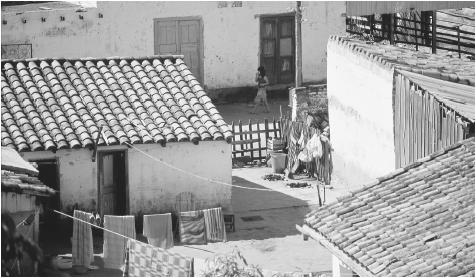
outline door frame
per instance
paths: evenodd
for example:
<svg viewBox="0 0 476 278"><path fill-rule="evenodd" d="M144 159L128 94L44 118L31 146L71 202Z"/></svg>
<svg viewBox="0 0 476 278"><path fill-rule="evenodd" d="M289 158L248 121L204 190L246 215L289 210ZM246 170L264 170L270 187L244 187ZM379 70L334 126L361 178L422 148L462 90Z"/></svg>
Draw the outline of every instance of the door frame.
<svg viewBox="0 0 476 278"><path fill-rule="evenodd" d="M105 154L120 152L124 153L124 164L125 170L124 177L125 197L126 201L125 208L126 214L130 214L130 198L128 170L128 153L127 149L112 149L110 150L98 150L97 153L97 212L103 217L101 198L101 177L100 175L103 169L102 156Z"/></svg>
<svg viewBox="0 0 476 278"><path fill-rule="evenodd" d="M288 13L266 14L259 14L255 15L255 18L258 18L258 32L259 36L258 38L259 42L258 61L258 65L261 65L262 61L261 59L262 57L262 20L268 18L292 17L293 17L294 21L293 25L295 29L295 19L296 15L295 12L286 12ZM292 41L293 47L293 52L294 60L295 60L296 55L295 51L296 39L295 33L294 35L294 37ZM276 37L275 54L275 60L278 54L280 53L277 53L279 41L278 42L278 37ZM278 76L276 76L276 82L275 84L271 84L271 86L275 85L279 85L288 84L290 83L281 83L279 80ZM278 22L276 25L276 30L277 34L280 30L279 29ZM295 61L293 61L294 69L294 73L296 67L294 63L295 63ZM292 30L294 34L295 30Z"/></svg>
<svg viewBox="0 0 476 278"><path fill-rule="evenodd" d="M199 20L199 29L200 27L199 34L199 65L201 76L198 77L194 75L198 80L201 85L204 86L203 82L205 78L204 65L204 27L203 20L201 16L185 16L183 17L162 17L153 19L153 31L154 43L153 47L154 55L161 55L159 54L155 54L156 45L158 44L155 34L155 28L156 22L161 22L175 20L175 21L188 20Z"/></svg>

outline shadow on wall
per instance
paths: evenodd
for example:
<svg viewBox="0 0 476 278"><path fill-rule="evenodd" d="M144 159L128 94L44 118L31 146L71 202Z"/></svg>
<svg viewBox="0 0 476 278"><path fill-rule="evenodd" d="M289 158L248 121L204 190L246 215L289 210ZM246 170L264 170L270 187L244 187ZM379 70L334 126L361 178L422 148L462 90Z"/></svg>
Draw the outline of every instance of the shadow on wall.
<svg viewBox="0 0 476 278"><path fill-rule="evenodd" d="M234 213L236 232L226 234L229 241L254 239L258 240L271 238L284 237L299 234L295 227L296 224L302 224L305 215L310 211L307 202L276 191L261 191L245 189L234 187L232 189L232 205ZM253 188L267 188L239 177L232 176L233 184Z"/></svg>

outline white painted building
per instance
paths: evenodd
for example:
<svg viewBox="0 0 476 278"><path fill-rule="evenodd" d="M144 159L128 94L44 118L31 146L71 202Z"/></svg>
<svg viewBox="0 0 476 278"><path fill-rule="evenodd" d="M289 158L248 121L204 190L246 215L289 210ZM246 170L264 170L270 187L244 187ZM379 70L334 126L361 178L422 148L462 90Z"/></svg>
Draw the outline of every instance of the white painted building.
<svg viewBox="0 0 476 278"><path fill-rule="evenodd" d="M351 187L370 183L389 172L407 165L417 160L463 139L474 136L474 61L452 57L447 53L430 54L381 43L367 42L345 37L331 37L328 43L328 74L327 91L329 103L329 122L333 149L334 174Z"/></svg>
<svg viewBox="0 0 476 278"><path fill-rule="evenodd" d="M31 47L31 57L85 57L140 56L158 54L183 54L192 71L213 96L240 91L254 85L254 75L259 64L265 65L272 84L292 84L294 79L294 10L296 2L292 1L274 2L220 1L198 2L168 2L152 1L148 2L116 1L105 2L97 1L97 8L86 8L79 12L76 7L46 10L38 10L39 6L48 4L36 4L20 14L16 11L9 12L7 8L2 11L2 48ZM326 45L328 37L345 33L345 1L338 2L303 2L302 42L304 82L318 82L326 79Z"/></svg>

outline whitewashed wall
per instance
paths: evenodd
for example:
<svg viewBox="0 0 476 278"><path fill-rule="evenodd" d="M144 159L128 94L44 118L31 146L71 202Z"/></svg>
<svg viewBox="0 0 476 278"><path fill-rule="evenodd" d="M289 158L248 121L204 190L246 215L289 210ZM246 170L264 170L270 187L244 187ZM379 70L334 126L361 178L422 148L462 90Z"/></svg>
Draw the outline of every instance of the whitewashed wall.
<svg viewBox="0 0 476 278"><path fill-rule="evenodd" d="M355 53L350 48L338 44L334 41L329 41L328 48L328 78L329 118L331 130L331 141L334 148L333 158L335 174L342 179L352 187L365 184L380 176L387 174L395 168L394 135L392 94L393 86L393 70L384 67L376 61L371 61L369 57L362 54Z"/></svg>
<svg viewBox="0 0 476 278"><path fill-rule="evenodd" d="M163 2L159 1L141 2L98 2L97 8L88 8L86 12L78 13L73 10L61 10L26 12L20 15L2 13L2 17L8 24L2 25L1 44L31 43L33 57L95 57L152 55L154 50L153 19L194 16L201 17L204 25L203 37L204 45L204 83L209 89L240 87L254 85L253 78L259 62L259 15L270 14L289 13L296 5L294 1L278 2L244 2L242 7L231 7L231 1L226 8L218 8L218 1L202 2ZM303 44L303 81L320 81L326 78L326 45L329 34L345 34L345 17L341 17L345 10L345 1L338 2L303 2L302 40ZM60 16L64 16L66 21L60 21ZM46 18L46 22L41 22L42 17ZM103 18L98 17L99 13L103 14ZM27 23L22 23L22 19L26 19ZM85 19L78 19L81 14Z"/></svg>
<svg viewBox="0 0 476 278"><path fill-rule="evenodd" d="M204 206L220 205L227 210L231 210L231 188L214 183L199 180L195 177L171 170L165 166L148 158L135 150L121 146L115 147L100 147L99 150L118 149L127 150L127 155L129 198L130 212L134 214L141 212L145 213L170 211L175 202L175 196L181 192L191 191ZM92 151L84 149L78 150L60 150L55 153L47 151L39 152L25 152L20 154L27 160L57 159L59 165L60 197L63 210L67 210L76 204L85 209L96 210L97 202L97 162L92 162ZM231 145L223 141L211 141L209 142L201 142L197 145L188 142L176 143L169 143L164 147L157 145L134 145L155 157L190 172L216 180L231 183Z"/></svg>

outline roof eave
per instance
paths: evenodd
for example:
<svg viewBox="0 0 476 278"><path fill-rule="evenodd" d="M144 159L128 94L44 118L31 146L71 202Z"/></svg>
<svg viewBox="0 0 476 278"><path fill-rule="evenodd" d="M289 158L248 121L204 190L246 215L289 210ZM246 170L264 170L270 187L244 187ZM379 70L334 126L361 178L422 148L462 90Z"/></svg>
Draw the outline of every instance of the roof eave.
<svg viewBox="0 0 476 278"><path fill-rule="evenodd" d="M351 257L346 254L331 242L329 241L322 235L304 223L302 226L296 225L296 229L302 233L312 238L317 241L327 249L340 260L351 269L361 277L375 277L375 275L368 270L358 262Z"/></svg>

